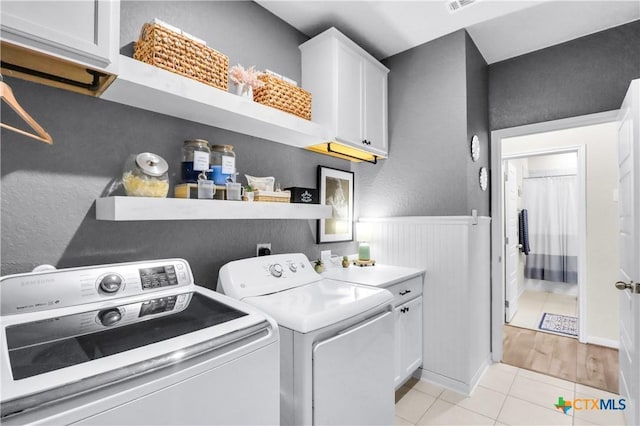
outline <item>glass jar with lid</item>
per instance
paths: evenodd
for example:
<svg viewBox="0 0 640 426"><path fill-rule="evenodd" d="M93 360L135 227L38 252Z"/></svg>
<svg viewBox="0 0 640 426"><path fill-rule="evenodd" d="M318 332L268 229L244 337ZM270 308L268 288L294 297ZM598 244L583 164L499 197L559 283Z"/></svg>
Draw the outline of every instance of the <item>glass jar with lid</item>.
<svg viewBox="0 0 640 426"><path fill-rule="evenodd" d="M224 185L229 181L235 181L236 170L236 166L235 162L236 158L232 145L213 145L211 152L211 164L213 180L216 185Z"/></svg>
<svg viewBox="0 0 640 426"><path fill-rule="evenodd" d="M201 139L185 140L182 149L182 179L183 183L196 183L201 175L205 176L210 167L209 161L211 152L208 141Z"/></svg>
<svg viewBox="0 0 640 426"><path fill-rule="evenodd" d="M125 165L123 172L122 180L125 192L129 196L154 197L162 198L166 197L169 189L168 166L167 162L161 157L155 154L148 152L130 156Z"/></svg>

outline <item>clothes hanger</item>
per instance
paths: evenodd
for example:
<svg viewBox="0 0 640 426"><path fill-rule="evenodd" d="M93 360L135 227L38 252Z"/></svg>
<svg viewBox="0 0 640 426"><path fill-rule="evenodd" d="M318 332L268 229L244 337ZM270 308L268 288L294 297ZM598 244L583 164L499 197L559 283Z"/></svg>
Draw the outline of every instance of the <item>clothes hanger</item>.
<svg viewBox="0 0 640 426"><path fill-rule="evenodd" d="M11 88L4 82L2 77L0 74L0 97L34 130L36 131L37 135L22 130L0 122L0 126L21 134L49 144L53 144L52 138L20 105L16 99Z"/></svg>

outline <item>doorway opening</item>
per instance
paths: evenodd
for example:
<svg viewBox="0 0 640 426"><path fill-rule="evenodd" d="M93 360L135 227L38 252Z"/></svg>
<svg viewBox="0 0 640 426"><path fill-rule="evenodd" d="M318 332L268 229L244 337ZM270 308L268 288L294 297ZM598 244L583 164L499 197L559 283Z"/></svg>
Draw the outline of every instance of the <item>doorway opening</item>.
<svg viewBox="0 0 640 426"><path fill-rule="evenodd" d="M619 334L617 295L614 287L605 285L617 272L617 164L615 123L618 111L603 113L501 130L492 132L492 356L495 362L516 358L527 362L518 366L617 393L617 350ZM538 221L549 212L539 210L540 205L557 207L564 205L565 213L555 217L547 217L542 221L551 226L551 230L541 231ZM521 226L523 209L527 211L530 250L522 246ZM568 203L571 198L577 199L577 204ZM554 314L549 322L543 320Z"/></svg>
<svg viewBox="0 0 640 426"><path fill-rule="evenodd" d="M580 239L579 224L584 223L583 175L578 176L578 151L572 150L565 152L516 153L521 138L510 138L503 141L503 148L513 154L503 155L504 179L505 267L505 323L514 326L578 339L579 325L578 287L579 281L578 259L584 239Z"/></svg>

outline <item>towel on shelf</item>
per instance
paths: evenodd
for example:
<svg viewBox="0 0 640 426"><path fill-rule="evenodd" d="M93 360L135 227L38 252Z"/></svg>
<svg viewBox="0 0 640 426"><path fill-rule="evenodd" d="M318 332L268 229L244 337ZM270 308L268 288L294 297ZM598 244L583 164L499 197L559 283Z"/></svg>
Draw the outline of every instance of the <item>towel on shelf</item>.
<svg viewBox="0 0 640 426"><path fill-rule="evenodd" d="M530 251L529 239L528 222L528 214L527 209L522 209L519 215L519 244L521 245L520 250L526 255L528 255Z"/></svg>

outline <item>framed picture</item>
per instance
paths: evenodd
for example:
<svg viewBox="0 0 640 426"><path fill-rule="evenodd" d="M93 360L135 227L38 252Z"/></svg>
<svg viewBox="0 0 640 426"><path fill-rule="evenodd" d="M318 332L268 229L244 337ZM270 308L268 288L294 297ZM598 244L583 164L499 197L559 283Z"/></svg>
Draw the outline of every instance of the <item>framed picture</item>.
<svg viewBox="0 0 640 426"><path fill-rule="evenodd" d="M318 175L319 203L322 205L328 205L332 206L332 217L327 219L320 219L318 222L317 237L317 243L353 241L354 190L354 173L349 171L345 171L322 166L318 166Z"/></svg>

